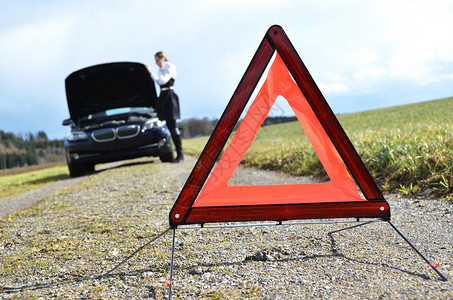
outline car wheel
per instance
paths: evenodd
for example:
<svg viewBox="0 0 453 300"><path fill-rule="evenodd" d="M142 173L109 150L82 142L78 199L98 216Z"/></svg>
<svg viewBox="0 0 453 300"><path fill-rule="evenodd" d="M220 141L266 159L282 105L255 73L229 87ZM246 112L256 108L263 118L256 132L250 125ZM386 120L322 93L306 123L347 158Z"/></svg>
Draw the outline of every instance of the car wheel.
<svg viewBox="0 0 453 300"><path fill-rule="evenodd" d="M174 154L173 151L166 151L168 152L164 152L160 153L159 157L162 163L163 162L173 162L174 158Z"/></svg>
<svg viewBox="0 0 453 300"><path fill-rule="evenodd" d="M91 172L94 171L94 165L90 164L83 164L67 163L69 171L71 177L78 177L83 175L87 172Z"/></svg>
<svg viewBox="0 0 453 300"><path fill-rule="evenodd" d="M167 147L166 147L160 151L159 156L161 162L173 162L175 155L174 150L173 143L170 139L168 143L167 142Z"/></svg>

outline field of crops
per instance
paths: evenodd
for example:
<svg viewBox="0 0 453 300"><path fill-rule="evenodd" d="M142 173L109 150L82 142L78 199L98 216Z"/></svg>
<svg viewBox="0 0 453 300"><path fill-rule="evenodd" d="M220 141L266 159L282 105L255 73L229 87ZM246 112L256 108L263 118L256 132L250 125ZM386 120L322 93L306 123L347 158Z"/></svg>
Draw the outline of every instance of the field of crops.
<svg viewBox="0 0 453 300"><path fill-rule="evenodd" d="M345 114L337 117L368 169L384 192L398 191L404 194L415 195L422 193L426 195L453 200L453 98L443 99L350 114ZM292 122L283 124L261 127L252 145L241 162L245 166L275 170L279 170L296 175L306 175L326 179L327 175L298 122ZM184 140L184 151L196 156L200 154L209 137L204 137L195 139Z"/></svg>

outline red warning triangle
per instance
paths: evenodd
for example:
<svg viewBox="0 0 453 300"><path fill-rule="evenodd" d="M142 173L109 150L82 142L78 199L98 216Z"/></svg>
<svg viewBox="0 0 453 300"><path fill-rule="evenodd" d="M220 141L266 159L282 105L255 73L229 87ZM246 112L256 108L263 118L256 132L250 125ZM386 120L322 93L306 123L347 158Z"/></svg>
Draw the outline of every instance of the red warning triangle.
<svg viewBox="0 0 453 300"><path fill-rule="evenodd" d="M211 136L179 196L170 212L170 223L172 227L185 224L221 222L304 219L363 217L390 218L390 208L303 63L281 27L275 25L269 29ZM282 96L290 105L330 178L330 182L309 184L240 186L229 186L228 182L253 141L255 136L278 96ZM264 83L220 159L216 162L242 112L247 104L257 84L276 51L275 57ZM365 199L360 196L357 185L360 187Z"/></svg>

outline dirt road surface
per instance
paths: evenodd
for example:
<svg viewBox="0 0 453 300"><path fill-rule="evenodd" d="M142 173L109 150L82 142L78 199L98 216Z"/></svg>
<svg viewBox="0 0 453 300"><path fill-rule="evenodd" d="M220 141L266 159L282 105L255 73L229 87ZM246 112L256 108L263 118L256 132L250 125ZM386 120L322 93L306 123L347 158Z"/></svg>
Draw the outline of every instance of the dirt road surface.
<svg viewBox="0 0 453 300"><path fill-rule="evenodd" d="M232 228L176 230L175 264L172 291L173 299L434 299L453 299L453 206L451 202L427 199L410 199L387 195L392 211L392 221L423 254L447 277L448 281L441 281L439 277L386 222L377 222L332 235L326 233L344 225L332 224L309 224L285 226L259 226ZM168 288L171 234L167 233L124 262L127 257L157 234L168 228L168 213L193 167L195 160L189 157L182 164L163 164L156 160L145 160L123 163L74 180L69 180L34 192L38 194L20 197L40 199L17 212L0 218L0 298L78 298L161 299L167 297ZM310 180L267 171L240 168L235 174L231 184L283 184L305 182Z"/></svg>

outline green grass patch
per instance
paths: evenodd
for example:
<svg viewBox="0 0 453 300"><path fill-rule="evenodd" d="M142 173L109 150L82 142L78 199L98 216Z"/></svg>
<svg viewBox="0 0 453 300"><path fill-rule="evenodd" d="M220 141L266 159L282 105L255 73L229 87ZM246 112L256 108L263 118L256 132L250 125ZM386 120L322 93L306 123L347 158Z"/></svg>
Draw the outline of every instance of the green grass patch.
<svg viewBox="0 0 453 300"><path fill-rule="evenodd" d="M209 138L208 136L205 136L201 137L188 139L184 139L183 142L183 147L184 153L197 157L200 155Z"/></svg>
<svg viewBox="0 0 453 300"><path fill-rule="evenodd" d="M412 195L424 192L442 198L453 199L453 98L443 99L350 114L345 114L337 117L368 169L383 191L387 192L394 191ZM283 171L290 174L308 176L314 176L322 179L326 177L323 168L298 122L262 127L241 163L246 166ZM208 139L207 137L184 140L184 149L188 154L199 155Z"/></svg>
<svg viewBox="0 0 453 300"><path fill-rule="evenodd" d="M0 178L0 198L5 197L16 195L20 194L39 187L48 184L64 179L69 178L69 174L68 170L66 166L59 166L57 167L47 168L45 169L18 174L2 176Z"/></svg>

